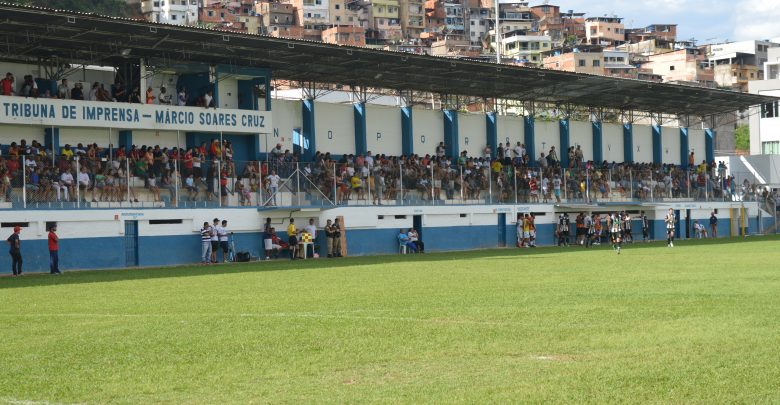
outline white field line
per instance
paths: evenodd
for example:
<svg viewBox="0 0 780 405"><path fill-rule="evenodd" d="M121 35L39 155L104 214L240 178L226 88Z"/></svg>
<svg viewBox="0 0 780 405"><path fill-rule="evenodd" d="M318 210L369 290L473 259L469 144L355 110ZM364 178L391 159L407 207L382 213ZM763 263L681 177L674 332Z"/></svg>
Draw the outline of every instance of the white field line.
<svg viewBox="0 0 780 405"><path fill-rule="evenodd" d="M315 319L343 319L377 321L394 321L439 324L472 325L501 326L520 325L520 323L499 321L487 321L429 318L383 316L369 315L353 315L351 314L369 311L359 310L357 311L345 311L325 313L307 312L254 313L227 314L223 313L189 313L167 314L110 314L88 313L45 313L23 314L0 314L0 317L13 318L13 317L34 318L59 317L84 318L176 318L211 317L228 318L232 317L249 318L304 318ZM388 312L386 310L370 312Z"/></svg>

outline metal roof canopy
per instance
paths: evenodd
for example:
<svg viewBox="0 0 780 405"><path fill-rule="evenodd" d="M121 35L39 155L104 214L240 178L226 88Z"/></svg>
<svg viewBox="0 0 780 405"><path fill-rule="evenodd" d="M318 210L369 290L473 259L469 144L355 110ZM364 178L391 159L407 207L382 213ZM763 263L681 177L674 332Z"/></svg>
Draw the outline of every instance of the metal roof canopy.
<svg viewBox="0 0 780 405"><path fill-rule="evenodd" d="M224 31L153 23L144 21L0 3L0 59L33 62L41 55L74 64L122 64L144 58L150 66L183 63L222 64L247 67L272 68L274 78L401 90L424 91L440 94L508 99L681 115L702 116L739 110L755 105L777 101L778 98L737 92L550 70L420 55Z"/></svg>

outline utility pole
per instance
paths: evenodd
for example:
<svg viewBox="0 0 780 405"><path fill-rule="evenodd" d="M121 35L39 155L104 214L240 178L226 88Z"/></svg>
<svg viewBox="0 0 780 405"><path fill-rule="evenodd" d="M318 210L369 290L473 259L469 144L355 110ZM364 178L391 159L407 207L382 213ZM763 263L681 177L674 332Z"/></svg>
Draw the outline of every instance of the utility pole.
<svg viewBox="0 0 780 405"><path fill-rule="evenodd" d="M499 38L499 11L500 9L499 4L500 0L495 0L495 26L494 30L495 38L496 63L499 64L501 63L500 36Z"/></svg>

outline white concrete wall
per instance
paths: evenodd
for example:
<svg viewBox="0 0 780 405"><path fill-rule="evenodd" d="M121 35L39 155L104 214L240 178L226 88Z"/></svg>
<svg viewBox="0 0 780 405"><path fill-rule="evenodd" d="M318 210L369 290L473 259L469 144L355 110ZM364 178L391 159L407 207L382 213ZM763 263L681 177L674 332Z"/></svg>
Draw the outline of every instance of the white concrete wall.
<svg viewBox="0 0 780 405"><path fill-rule="evenodd" d="M115 129L110 131L108 128L103 129L97 128L61 127L59 131L60 137L60 146L67 144L75 147L79 142L85 145L96 143L101 147L107 147L113 138L114 144L116 144L118 130Z"/></svg>
<svg viewBox="0 0 780 405"><path fill-rule="evenodd" d="M439 110L428 110L415 108L412 113L414 142L413 153L423 156L427 154L434 155L436 146L440 143L444 141L444 133L443 112Z"/></svg>
<svg viewBox="0 0 780 405"><path fill-rule="evenodd" d="M689 129L688 138L689 136L689 148L688 155L692 150L697 160L697 163L706 157L706 140L705 131L700 129Z"/></svg>
<svg viewBox="0 0 780 405"><path fill-rule="evenodd" d="M575 147L580 146L583 153L583 157L585 161L593 160L593 130L591 122L574 121L570 121L570 145Z"/></svg>
<svg viewBox="0 0 780 405"><path fill-rule="evenodd" d="M260 146L262 152L267 152L274 148L278 142L282 146L282 150L293 150L293 136L294 130L302 131L302 101L298 100L285 100L275 99L272 101L273 127L273 135L261 135Z"/></svg>
<svg viewBox="0 0 780 405"><path fill-rule="evenodd" d="M624 150L623 125L604 123L602 126L602 151L604 160L611 162L624 162Z"/></svg>
<svg viewBox="0 0 780 405"><path fill-rule="evenodd" d="M633 161L640 163L653 163L652 138L652 127L648 125L633 125Z"/></svg>
<svg viewBox="0 0 780 405"><path fill-rule="evenodd" d="M339 155L344 154L355 154L354 105L345 104L337 104L315 103L315 128L317 149L324 153L328 152Z"/></svg>
<svg viewBox="0 0 780 405"><path fill-rule="evenodd" d="M483 114L459 114L458 118L459 142L459 152L466 151L468 156L477 157L483 156L483 151L487 143L486 130L487 117Z"/></svg>
<svg viewBox="0 0 780 405"><path fill-rule="evenodd" d="M46 127L30 125L31 126L23 125L2 125L0 128L0 145L8 145L13 142L19 144L22 139L26 140L28 145L30 145L34 139L44 145Z"/></svg>
<svg viewBox="0 0 780 405"><path fill-rule="evenodd" d="M220 78L217 88L219 104L218 108L237 109L238 107L238 79L230 77L232 78Z"/></svg>
<svg viewBox="0 0 780 405"><path fill-rule="evenodd" d="M563 151L560 150L560 133L559 122L557 121L535 121L535 150L537 156L533 158L537 160L541 153L543 153L547 156L552 146L556 146L555 147L559 160L562 156Z"/></svg>
<svg viewBox="0 0 780 405"><path fill-rule="evenodd" d="M368 104L366 107L366 114L367 150L374 154L401 155L402 151L402 137L401 110L397 108L377 106Z"/></svg>
<svg viewBox="0 0 780 405"><path fill-rule="evenodd" d="M681 164L681 159L680 149L681 145L680 140L680 131L679 127L662 127L662 162L665 164L673 164L677 165Z"/></svg>
<svg viewBox="0 0 780 405"><path fill-rule="evenodd" d="M523 117L507 116L498 116L497 123L497 143L508 143L514 147L518 141L524 144L524 121Z"/></svg>
<svg viewBox="0 0 780 405"><path fill-rule="evenodd" d="M171 148L181 144L183 148L186 144L186 136L183 132L179 134L179 139L177 144L177 133L174 131L162 131L140 130L132 132L132 142L139 147L144 145L149 146L154 146L158 145L162 148L166 147Z"/></svg>

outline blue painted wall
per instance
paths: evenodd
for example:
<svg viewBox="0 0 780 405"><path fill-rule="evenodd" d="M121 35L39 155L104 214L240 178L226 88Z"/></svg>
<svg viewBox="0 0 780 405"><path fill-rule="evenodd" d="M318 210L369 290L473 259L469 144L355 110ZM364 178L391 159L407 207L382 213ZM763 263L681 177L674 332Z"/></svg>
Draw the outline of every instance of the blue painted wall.
<svg viewBox="0 0 780 405"><path fill-rule="evenodd" d="M631 123L627 123L623 125L623 129L624 151L624 162L634 162L633 153L633 126Z"/></svg>
<svg viewBox="0 0 780 405"><path fill-rule="evenodd" d="M44 129L44 147L47 149L51 149L55 154L59 154L60 140L60 132L58 127L48 127Z"/></svg>
<svg viewBox="0 0 780 405"><path fill-rule="evenodd" d="M657 125L652 125L652 143L653 159L653 163L658 164L662 163L663 154L662 136L662 131L661 127Z"/></svg>
<svg viewBox="0 0 780 405"><path fill-rule="evenodd" d="M592 122L592 133L593 155L593 161L599 164L603 161L603 139L602 122Z"/></svg>
<svg viewBox="0 0 780 405"><path fill-rule="evenodd" d="M530 167L536 167L538 166L536 162L539 157L536 153L535 148L535 122L533 116L525 116L524 119L524 141L527 153L530 159Z"/></svg>
<svg viewBox="0 0 780 405"><path fill-rule="evenodd" d="M710 129L705 129L705 137L706 161L709 163L715 160L714 144L714 132Z"/></svg>
<svg viewBox="0 0 780 405"><path fill-rule="evenodd" d="M407 156L413 154L413 138L413 110L410 106L401 108L402 132L402 154L407 155Z"/></svg>
<svg viewBox="0 0 780 405"><path fill-rule="evenodd" d="M456 158L460 155L459 140L458 117L458 111L454 110L443 110L444 130L444 140L447 150L447 155Z"/></svg>
<svg viewBox="0 0 780 405"><path fill-rule="evenodd" d="M490 112L486 114L486 143L490 146L491 152L491 157L495 159L498 142L497 137L497 114L494 112Z"/></svg>
<svg viewBox="0 0 780 405"><path fill-rule="evenodd" d="M367 152L367 131L366 127L367 123L366 111L366 107L365 103L357 103L353 105L355 137L355 148L356 154L360 154L365 155Z"/></svg>
<svg viewBox="0 0 780 405"><path fill-rule="evenodd" d="M303 161L313 161L316 150L315 116L315 102L311 99L302 100L302 136L307 141L309 148L303 151L302 158L303 156Z"/></svg>
<svg viewBox="0 0 780 405"><path fill-rule="evenodd" d="M679 131L680 133L680 163L684 169L688 167L689 138L688 133L688 128L680 127Z"/></svg>
<svg viewBox="0 0 780 405"><path fill-rule="evenodd" d="M559 131L560 149L559 153L562 167L568 168L570 163L569 160L568 151L570 147L570 125L568 119L564 119L559 121Z"/></svg>

